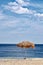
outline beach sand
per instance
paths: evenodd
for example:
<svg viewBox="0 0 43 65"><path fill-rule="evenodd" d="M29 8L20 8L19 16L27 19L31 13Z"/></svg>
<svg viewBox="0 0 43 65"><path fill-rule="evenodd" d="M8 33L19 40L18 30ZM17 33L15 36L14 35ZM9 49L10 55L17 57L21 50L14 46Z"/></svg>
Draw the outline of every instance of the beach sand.
<svg viewBox="0 0 43 65"><path fill-rule="evenodd" d="M0 65L43 65L43 58L32 58L20 59L8 58L0 58Z"/></svg>

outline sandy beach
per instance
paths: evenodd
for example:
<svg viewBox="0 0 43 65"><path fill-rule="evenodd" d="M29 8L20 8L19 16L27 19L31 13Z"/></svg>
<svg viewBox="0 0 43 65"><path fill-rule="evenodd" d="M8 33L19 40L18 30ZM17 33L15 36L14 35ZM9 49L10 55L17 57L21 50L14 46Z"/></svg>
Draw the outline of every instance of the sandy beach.
<svg viewBox="0 0 43 65"><path fill-rule="evenodd" d="M43 65L43 58L31 58L23 59L19 59L7 58L0 58L0 65Z"/></svg>

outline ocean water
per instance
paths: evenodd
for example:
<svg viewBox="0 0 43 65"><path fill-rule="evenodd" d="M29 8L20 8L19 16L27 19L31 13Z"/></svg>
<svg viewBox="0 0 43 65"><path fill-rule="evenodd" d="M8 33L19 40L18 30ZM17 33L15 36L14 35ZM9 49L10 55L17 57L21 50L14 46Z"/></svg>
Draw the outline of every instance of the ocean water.
<svg viewBox="0 0 43 65"><path fill-rule="evenodd" d="M16 44L0 44L0 57L3 57L1 58L5 57L18 58L43 58L43 44L35 44L35 48L34 49L30 48L21 48L16 46Z"/></svg>

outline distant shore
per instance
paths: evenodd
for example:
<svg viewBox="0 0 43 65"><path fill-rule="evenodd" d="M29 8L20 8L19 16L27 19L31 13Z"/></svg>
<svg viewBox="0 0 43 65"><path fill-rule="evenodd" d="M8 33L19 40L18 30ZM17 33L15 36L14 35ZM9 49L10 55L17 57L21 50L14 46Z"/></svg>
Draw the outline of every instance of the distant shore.
<svg viewBox="0 0 43 65"><path fill-rule="evenodd" d="M43 58L28 58L24 59L22 58L23 59L18 59L14 58L16 59L12 58L0 58L0 65L43 65Z"/></svg>

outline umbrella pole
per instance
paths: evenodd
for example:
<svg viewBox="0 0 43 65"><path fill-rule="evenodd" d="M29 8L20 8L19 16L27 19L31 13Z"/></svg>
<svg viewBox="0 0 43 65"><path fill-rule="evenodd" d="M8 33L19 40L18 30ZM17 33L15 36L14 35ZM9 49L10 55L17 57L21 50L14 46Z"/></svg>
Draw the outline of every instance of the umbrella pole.
<svg viewBox="0 0 43 65"><path fill-rule="evenodd" d="M25 55L24 59L26 59L26 52L24 47L24 51Z"/></svg>

